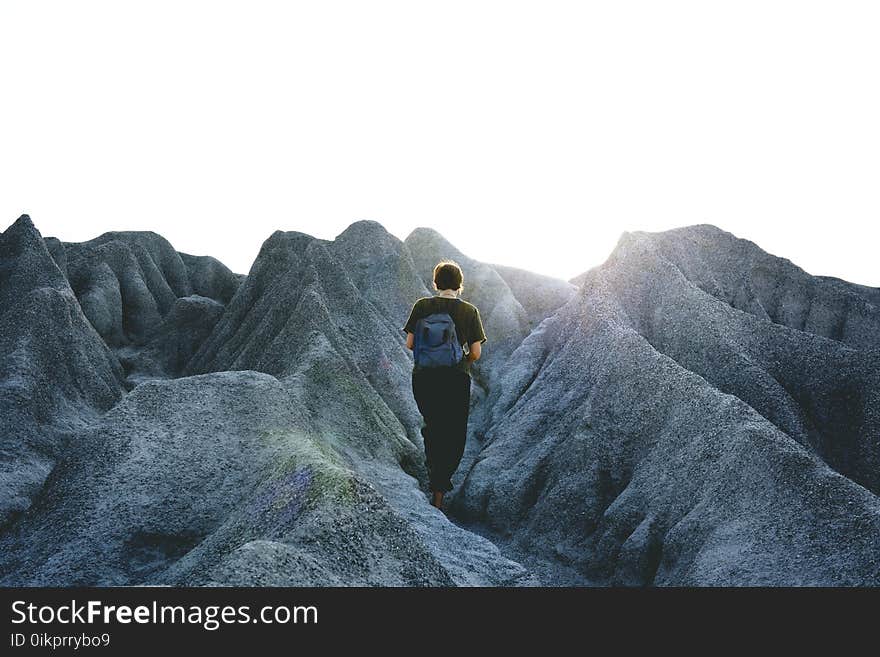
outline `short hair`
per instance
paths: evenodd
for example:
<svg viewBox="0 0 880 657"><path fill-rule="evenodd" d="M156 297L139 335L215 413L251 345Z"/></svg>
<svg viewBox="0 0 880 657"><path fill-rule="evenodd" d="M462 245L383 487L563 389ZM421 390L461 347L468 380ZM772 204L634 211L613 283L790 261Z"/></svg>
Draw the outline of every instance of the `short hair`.
<svg viewBox="0 0 880 657"><path fill-rule="evenodd" d="M447 289L457 291L462 290L463 274L459 265L453 261L449 260L443 260L436 265L433 270L433 280L435 285L438 290L442 290Z"/></svg>

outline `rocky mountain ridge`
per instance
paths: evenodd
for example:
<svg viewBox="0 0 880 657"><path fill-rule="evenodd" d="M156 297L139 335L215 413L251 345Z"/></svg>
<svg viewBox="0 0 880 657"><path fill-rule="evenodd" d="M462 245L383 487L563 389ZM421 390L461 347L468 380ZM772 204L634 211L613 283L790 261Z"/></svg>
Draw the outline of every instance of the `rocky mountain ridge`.
<svg viewBox="0 0 880 657"><path fill-rule="evenodd" d="M791 263L708 225L654 234L626 233L607 262L569 283L468 258L434 230L422 228L400 241L375 222L357 222L331 241L279 230L267 239L247 276L236 275L213 258L179 253L156 233L114 232L77 245L43 237L25 215L0 236L0 408L3 425L0 581L8 585L137 584L241 585L820 584L880 584L880 309L877 290L807 274ZM465 297L480 308L487 332L486 356L475 366L469 441L446 516L425 503L420 421L408 384L412 361L401 328L414 299L430 294L430 269L441 258L453 258L465 268Z"/></svg>

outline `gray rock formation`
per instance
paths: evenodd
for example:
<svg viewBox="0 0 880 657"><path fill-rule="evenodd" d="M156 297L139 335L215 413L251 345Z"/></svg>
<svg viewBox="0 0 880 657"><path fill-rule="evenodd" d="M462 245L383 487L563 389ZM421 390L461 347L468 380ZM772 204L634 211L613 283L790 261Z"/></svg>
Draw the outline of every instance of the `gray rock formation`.
<svg viewBox="0 0 880 657"><path fill-rule="evenodd" d="M455 525L426 503L415 476L422 474L418 415L407 388L411 363L400 329L412 298L426 293L408 258L405 246L373 222L357 223L331 244L296 233L276 233L266 242L247 279L217 321L214 302L197 296L178 298L150 342L132 357L162 364L152 350L161 355L202 343L187 369L217 372L167 381L146 379L96 425L70 442L77 447L54 474L43 499L7 534L2 549L9 557L0 567L8 583L378 584L519 584L533 581L521 566L503 557L492 543ZM382 255L390 248L393 255L374 268L361 251ZM185 339L215 321L209 339ZM313 512L299 511L305 495ZM95 458L107 468L89 471ZM334 486L308 485L330 478Z"/></svg>
<svg viewBox="0 0 880 657"><path fill-rule="evenodd" d="M63 243L69 280L86 315L99 333L112 346L143 342L178 298L192 293L185 265L173 247L161 236L148 232L109 232L89 241L78 243Z"/></svg>
<svg viewBox="0 0 880 657"><path fill-rule="evenodd" d="M766 253L753 243L709 225L701 225L650 235L635 232L633 239L649 239L653 247L661 257L675 265L692 284L735 308L779 324L836 340L857 348L866 349L880 349L880 309L877 290L834 279L811 276L789 261Z"/></svg>
<svg viewBox="0 0 880 657"><path fill-rule="evenodd" d="M121 398L124 392L120 365L85 317L64 275L28 216L23 215L0 235L0 528L28 507L62 452L69 433L82 427Z"/></svg>
<svg viewBox="0 0 880 657"><path fill-rule="evenodd" d="M426 548L416 531L366 482L351 473L311 426L303 408L273 376L251 372L231 372L143 383L76 440L33 511L2 540L0 567L5 583L20 585L97 585L158 584L313 585L318 584L451 585L451 576Z"/></svg>
<svg viewBox="0 0 880 657"><path fill-rule="evenodd" d="M418 428L420 419L408 388L412 361L405 347L400 316L404 312L398 287L419 291L417 278L394 282L383 295L397 316L389 318L371 299L370 289L362 294L338 253L346 254L345 249L301 233L276 231L263 245L247 279L204 344L186 367L185 373L192 374L215 371L252 369L279 377L306 376L305 384L319 383L330 387L315 394L321 397L338 384L342 402L348 404L349 390L356 391L380 422L392 428L391 436L399 433L416 443L420 438ZM379 441L409 463L416 460L414 445L407 440L396 446L387 437ZM376 224L370 234L380 241L395 240ZM361 247L368 253L380 253L366 236Z"/></svg>
<svg viewBox="0 0 880 657"><path fill-rule="evenodd" d="M133 386L151 379L173 378L179 374L209 335L224 312L224 305L210 298L194 294L176 300L157 328L152 331L152 336L146 344L138 346L130 345L117 348L116 353L124 369L128 373L127 382Z"/></svg>
<svg viewBox="0 0 880 657"><path fill-rule="evenodd" d="M831 282L837 286L841 286L849 292L860 296L866 301L876 307L880 307L880 288L876 288L850 283L834 277L822 276L816 277L823 281Z"/></svg>
<svg viewBox="0 0 880 657"><path fill-rule="evenodd" d="M799 305L807 295L826 307L835 307L825 282L804 280L797 269L755 253L719 230L701 226L658 235L626 234L607 263L583 276L578 296L524 340L508 362L507 373L492 405L492 422L479 455L455 500L457 513L472 522L485 522L512 548L534 552L597 583L701 585L880 584L880 501L876 495L880 433L880 363L878 353L782 325L782 320L820 332L842 325L835 337L870 346L868 325L876 310L866 305L841 306L847 321L827 322L821 308L808 312ZM767 271L784 272L778 286L749 284L734 276L737 257L749 272L756 261Z"/></svg>
<svg viewBox="0 0 880 657"><path fill-rule="evenodd" d="M373 221L356 222L333 241L279 230L266 240L247 277L234 274L212 258L183 255L154 233L110 233L77 245L42 237L24 217L0 237L0 398L5 528L0 529L0 584L340 585L717 584L880 584L880 359L877 290L809 274L709 225L656 234L626 234L607 262L569 283L471 260L431 229L418 229L402 242ZM470 438L447 516L425 503L420 419L410 391L411 358L400 329L414 300L429 293L431 268L441 258L453 258L465 268L465 297L479 306L489 338L485 358L476 365Z"/></svg>
<svg viewBox="0 0 880 657"><path fill-rule="evenodd" d="M224 305L228 303L247 276L233 273L218 260L210 256L198 256L177 252L185 267L192 294L212 299Z"/></svg>
<svg viewBox="0 0 880 657"><path fill-rule="evenodd" d="M526 270L513 267L494 264L492 268L499 274L511 291L519 304L525 309L529 321L530 329L534 329L546 318L552 315L563 305L575 295L577 288L574 284L547 276L540 275Z"/></svg>
<svg viewBox="0 0 880 657"><path fill-rule="evenodd" d="M46 245L59 268L67 276L85 315L117 356L125 369L127 388L150 378L176 376L210 330L223 307L232 297L245 277L233 273L220 262L209 256L196 256L177 252L167 240L155 233L147 231L118 231L105 233L94 239L80 243L66 243L50 237L46 239ZM192 296L188 302L179 301Z"/></svg>

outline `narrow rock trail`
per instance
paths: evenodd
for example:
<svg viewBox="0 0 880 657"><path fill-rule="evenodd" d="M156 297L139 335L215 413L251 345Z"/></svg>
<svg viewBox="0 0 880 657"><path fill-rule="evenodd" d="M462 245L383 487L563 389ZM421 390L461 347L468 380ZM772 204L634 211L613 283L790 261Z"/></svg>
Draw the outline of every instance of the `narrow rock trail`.
<svg viewBox="0 0 880 657"><path fill-rule="evenodd" d="M413 486L412 478L402 472L398 475L383 468L364 473L374 486L422 537L425 545L449 573L457 585L486 586L533 586L541 583L537 576L510 554L500 548L492 541L491 536L480 533L477 527L468 527L458 523L454 518L429 505L425 494Z"/></svg>

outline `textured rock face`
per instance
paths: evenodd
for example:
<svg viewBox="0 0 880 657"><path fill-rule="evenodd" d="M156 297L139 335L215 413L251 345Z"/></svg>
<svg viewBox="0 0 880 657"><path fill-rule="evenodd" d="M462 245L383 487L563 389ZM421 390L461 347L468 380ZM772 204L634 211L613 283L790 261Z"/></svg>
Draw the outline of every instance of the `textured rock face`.
<svg viewBox="0 0 880 657"><path fill-rule="evenodd" d="M279 230L267 239L247 277L234 274L213 258L184 255L154 233L110 233L78 245L42 237L24 217L0 236L0 425L2 435L1 584L516 585L543 583L644 584L880 584L880 356L876 289L810 275L746 242L709 226L625 236L607 262L569 283L468 259L432 229L417 229L403 242L372 221L357 222L332 241ZM452 258L465 268L465 296L479 307L490 340L475 370L469 440L447 516L426 504L419 416L409 389L412 360L400 329L415 298L429 294L431 268L439 259Z"/></svg>
<svg viewBox="0 0 880 657"><path fill-rule="evenodd" d="M317 439L303 410L274 377L252 372L232 372L141 384L72 445L70 454L56 471L36 509L3 540L0 561L5 583L17 585L76 584L119 585L138 583L171 584L305 585L322 584L450 585L453 579L424 546L417 533L371 487L343 466L339 457Z"/></svg>
<svg viewBox="0 0 880 657"><path fill-rule="evenodd" d="M128 375L126 380L132 385L136 385L146 380L173 378L182 370L208 336L224 312L224 305L213 299L194 294L186 297L178 298L161 322L146 345L119 347L116 353Z"/></svg>
<svg viewBox="0 0 880 657"><path fill-rule="evenodd" d="M370 286L363 293L354 283L342 258L349 254L344 244L330 244L300 233L278 231L265 242L245 282L204 344L186 367L187 374L215 371L253 369L282 378L309 375L304 386L319 382L338 387L343 401L352 395L346 392L353 389L382 421L390 427L392 436L401 432L417 442L419 417L409 389L411 362L400 328L404 311L398 287L418 290L418 278L395 280L385 289L379 280L374 286L383 290L382 300L395 314L389 318L371 299ZM394 239L376 224L369 234L379 240ZM383 253L371 247L369 235L361 242L366 253ZM412 444L395 448L413 450Z"/></svg>
<svg viewBox="0 0 880 657"><path fill-rule="evenodd" d="M179 253L162 236L146 231L107 232L92 240L80 243L66 243L50 237L44 241L57 266L68 279L84 314L121 362L126 375L126 387L130 388L145 380L177 376L218 319L224 305L230 300L245 277L235 274L214 258Z"/></svg>
<svg viewBox="0 0 880 657"><path fill-rule="evenodd" d="M880 308L880 288L872 288L847 282L837 278L825 276L816 277L821 281L825 281L833 284L837 286L841 286L846 290L861 297L870 304Z"/></svg>
<svg viewBox="0 0 880 657"><path fill-rule="evenodd" d="M731 304L748 305L729 282L734 279L727 253L719 253L717 273L701 248L680 246L730 239L719 231L698 227L669 234L625 236L608 262L582 276L579 296L533 332L514 353L492 409L492 423L479 455L455 501L460 515L490 524L505 540L576 570L596 583L647 584L880 584L880 502L876 496L880 425L880 364L876 353L771 322L770 313L743 313ZM854 328L837 334L861 345L870 336ZM774 306L765 298L777 319L797 314L785 303ZM850 325L861 328L874 311L865 307ZM817 330L826 325L812 319L805 324Z"/></svg>
<svg viewBox="0 0 880 657"><path fill-rule="evenodd" d="M84 316L67 280L28 216L24 215L0 235L0 528L29 505L62 451L68 433L82 426L91 418L111 407L123 395L122 370L115 358Z"/></svg>
<svg viewBox="0 0 880 657"><path fill-rule="evenodd" d="M229 301L243 278L233 273L214 258L178 253L166 239L152 232L121 231L105 233L94 239L80 243L64 243L52 238L52 252L57 262L63 262L71 285L86 315L103 338L112 347L146 342L157 329L178 298L198 294L224 304Z"/></svg>
<svg viewBox="0 0 880 657"><path fill-rule="evenodd" d="M529 321L530 329L534 329L546 318L552 315L575 295L577 287L571 283L550 277L537 274L522 269L495 264L491 267L499 274L510 289L516 299L526 311Z"/></svg>
<svg viewBox="0 0 880 657"><path fill-rule="evenodd" d="M228 303L246 277L245 275L235 274L219 261L211 256L196 256L184 253L178 252L187 272L187 276L192 294L212 299L224 305Z"/></svg>
<svg viewBox="0 0 880 657"><path fill-rule="evenodd" d="M860 349L880 349L880 308L877 304L878 290L850 284L840 280L811 276L787 260L767 254L752 242L738 238L713 226L701 225L652 235L636 233L633 238L648 240L659 255L676 266L688 281L731 306L775 323L836 340Z"/></svg>

